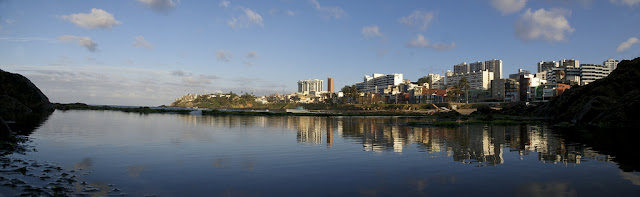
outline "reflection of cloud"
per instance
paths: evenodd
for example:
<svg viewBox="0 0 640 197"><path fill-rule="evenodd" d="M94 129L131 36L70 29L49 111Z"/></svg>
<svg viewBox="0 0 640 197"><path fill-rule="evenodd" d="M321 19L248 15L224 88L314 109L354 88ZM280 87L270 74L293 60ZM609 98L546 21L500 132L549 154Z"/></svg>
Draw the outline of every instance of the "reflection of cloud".
<svg viewBox="0 0 640 197"><path fill-rule="evenodd" d="M543 197L558 196L556 197L565 196L577 196L576 190L569 187L568 183L526 183L521 185L517 191L516 196L523 197Z"/></svg>
<svg viewBox="0 0 640 197"><path fill-rule="evenodd" d="M244 191L233 188L228 188L220 195L217 196L228 197L255 197L260 196L260 195L256 193L254 194Z"/></svg>
<svg viewBox="0 0 640 197"><path fill-rule="evenodd" d="M256 164L255 160L251 158L248 158L244 160L242 164L242 167L246 169L245 170L249 171L253 171L255 168Z"/></svg>
<svg viewBox="0 0 640 197"><path fill-rule="evenodd" d="M421 193L425 192L424 190L429 187L429 185L434 183L438 185L450 184L454 184L458 181L457 180L455 175L439 175L441 176L427 177L429 178L419 179L410 179L406 182L410 185L415 185L416 189L417 192Z"/></svg>
<svg viewBox="0 0 640 197"><path fill-rule="evenodd" d="M76 169L87 169L91 167L93 162L91 158L85 158L80 162L75 164L74 167Z"/></svg>
<svg viewBox="0 0 640 197"><path fill-rule="evenodd" d="M628 180L634 185L640 186L640 175L636 175L632 173L628 172L625 172L621 171L620 174L621 175L623 179Z"/></svg>
<svg viewBox="0 0 640 197"><path fill-rule="evenodd" d="M211 164L215 167L224 167L229 166L230 162L230 158L226 157L222 157L214 159L213 163Z"/></svg>
<svg viewBox="0 0 640 197"><path fill-rule="evenodd" d="M139 165L135 165L133 166L129 166L127 170L130 177L139 177L141 172L146 169L144 168L146 167Z"/></svg>

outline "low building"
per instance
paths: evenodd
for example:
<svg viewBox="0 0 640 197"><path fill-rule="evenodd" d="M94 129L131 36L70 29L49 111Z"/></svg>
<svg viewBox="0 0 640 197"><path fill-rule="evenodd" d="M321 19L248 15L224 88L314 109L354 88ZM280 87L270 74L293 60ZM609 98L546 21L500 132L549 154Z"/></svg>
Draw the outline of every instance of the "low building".
<svg viewBox="0 0 640 197"><path fill-rule="evenodd" d="M555 97L560 96L565 90L570 88L570 85L564 84L545 84L537 87L536 88L536 92L535 101L542 102L546 102L550 100Z"/></svg>
<svg viewBox="0 0 640 197"><path fill-rule="evenodd" d="M513 101L514 97L513 93L517 93L519 88L519 83L516 79L506 78L505 79L493 80L492 79L491 86L491 98L492 98L496 100L506 101L507 99L508 94L506 93L512 93L509 97L508 101Z"/></svg>
<svg viewBox="0 0 640 197"><path fill-rule="evenodd" d="M536 88L539 86L547 83L547 81L542 79L538 78L531 74L524 74L520 76L519 85L519 97L520 97L519 101L533 101L536 94Z"/></svg>

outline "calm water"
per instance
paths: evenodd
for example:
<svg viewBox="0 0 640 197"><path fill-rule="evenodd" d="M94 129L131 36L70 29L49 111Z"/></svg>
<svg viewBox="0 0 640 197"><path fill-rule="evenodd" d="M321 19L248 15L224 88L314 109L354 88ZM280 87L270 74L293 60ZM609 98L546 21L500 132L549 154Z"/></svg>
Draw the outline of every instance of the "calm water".
<svg viewBox="0 0 640 197"><path fill-rule="evenodd" d="M598 150L602 143L590 144L569 138L543 126L489 126L477 125L458 128L413 128L402 125L408 121L420 121L420 119L401 117L217 117L167 114L141 114L107 111L56 111L29 137L37 151L11 157L41 161L56 162L65 169L75 169L84 174L79 177L98 187L111 184L131 196L157 195L164 196L486 196L640 196L640 173L634 172L636 163L622 163L624 159L634 161L634 150L620 153L614 148Z"/></svg>

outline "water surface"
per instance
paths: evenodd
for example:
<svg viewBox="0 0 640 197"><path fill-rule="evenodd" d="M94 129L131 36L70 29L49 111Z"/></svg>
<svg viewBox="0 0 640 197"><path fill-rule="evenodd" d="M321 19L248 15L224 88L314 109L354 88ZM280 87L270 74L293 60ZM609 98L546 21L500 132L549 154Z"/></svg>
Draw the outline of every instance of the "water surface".
<svg viewBox="0 0 640 197"><path fill-rule="evenodd" d="M30 135L31 144L37 151L11 157L41 161L56 162L65 169L73 169L83 173L80 178L99 187L111 184L129 195L136 196L152 195L165 196L463 196L640 196L640 173L634 171L635 164L622 163L618 158L630 157L628 153L617 153L615 149L598 150L594 145L567 138L566 134L541 125L501 126L474 125L457 128L415 128L405 126L407 121L426 121L425 119L404 117L248 117L234 116L220 117L166 114L144 114L107 111L70 111L55 111L47 121Z"/></svg>

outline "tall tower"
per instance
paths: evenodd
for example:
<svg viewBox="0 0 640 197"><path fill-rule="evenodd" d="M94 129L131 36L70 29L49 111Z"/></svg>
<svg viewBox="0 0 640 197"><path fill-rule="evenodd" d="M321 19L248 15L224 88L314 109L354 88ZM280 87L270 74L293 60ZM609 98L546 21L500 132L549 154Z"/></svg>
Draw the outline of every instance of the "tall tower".
<svg viewBox="0 0 640 197"><path fill-rule="evenodd" d="M329 77L328 80L328 92L330 93L334 93L334 83L333 78Z"/></svg>

